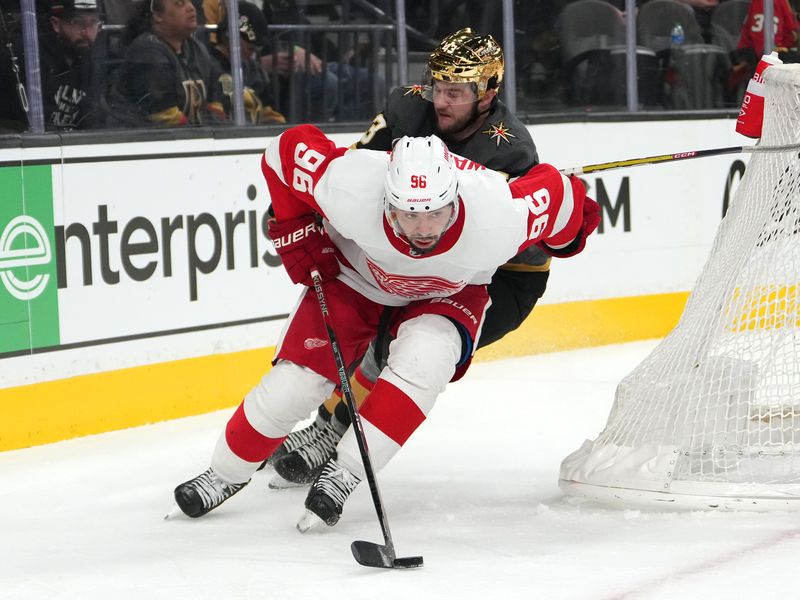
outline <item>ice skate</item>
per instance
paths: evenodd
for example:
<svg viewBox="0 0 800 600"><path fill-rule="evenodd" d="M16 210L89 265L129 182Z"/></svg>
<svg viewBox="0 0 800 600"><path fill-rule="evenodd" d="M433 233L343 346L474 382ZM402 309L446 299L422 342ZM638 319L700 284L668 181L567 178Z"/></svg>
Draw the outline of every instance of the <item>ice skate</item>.
<svg viewBox="0 0 800 600"><path fill-rule="evenodd" d="M329 526L335 525L341 516L344 503L361 480L346 468L340 465L334 460L330 460L325 465L321 473L312 484L305 502L306 511L297 524L298 531L304 532L323 523Z"/></svg>
<svg viewBox="0 0 800 600"><path fill-rule="evenodd" d="M192 518L196 518L204 515L218 506L245 487L248 482L234 484L228 483L220 479L213 469L209 469L192 479L177 486L174 491L175 501L183 513Z"/></svg>
<svg viewBox="0 0 800 600"><path fill-rule="evenodd" d="M315 421L309 425L299 430L291 432L280 446L274 451L272 455L259 466L258 470L262 470L266 465L273 466L275 462L279 460L291 452L304 445L312 442L319 436L321 429Z"/></svg>
<svg viewBox="0 0 800 600"><path fill-rule="evenodd" d="M318 433L314 439L290 452L274 462L273 466L277 474L285 480L297 484L308 484L315 480L328 460L335 457L336 447L342 435L337 432L329 422L323 429L317 429Z"/></svg>

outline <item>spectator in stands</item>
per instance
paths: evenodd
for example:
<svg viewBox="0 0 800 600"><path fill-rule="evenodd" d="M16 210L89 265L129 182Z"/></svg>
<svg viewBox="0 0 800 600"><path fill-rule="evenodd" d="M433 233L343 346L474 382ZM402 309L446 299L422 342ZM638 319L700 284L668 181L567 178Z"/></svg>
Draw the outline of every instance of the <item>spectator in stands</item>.
<svg viewBox="0 0 800 600"><path fill-rule="evenodd" d="M292 43L293 50L291 59L289 51L289 41L274 36L262 49L261 63L265 72L279 77L279 107L283 113L294 113L302 118L302 110L300 106L290 107L291 96L290 92L291 86L295 85L295 98L300 99L303 93L304 76L308 75L311 101L311 114L303 115L306 120L333 120L336 109L337 76L333 73L323 70L323 61L315 54L307 51L299 45ZM285 24L308 23L292 1L278 0L274 2L267 0L263 3L263 11L267 22ZM207 23L221 23L226 13L224 0L204 0L204 12ZM219 35L219 26L217 33L212 35L212 40Z"/></svg>
<svg viewBox="0 0 800 600"><path fill-rule="evenodd" d="M780 53L787 53L796 48L797 44L799 24L792 9L787 0L774 0L774 49ZM763 24L764 0L752 0L744 23L742 27L742 32L737 47L743 54L751 52L753 61L762 55L764 44L764 29Z"/></svg>
<svg viewBox="0 0 800 600"><path fill-rule="evenodd" d="M312 37L312 49L296 44L293 39L275 36L270 47L262 54L262 64L268 71L279 76L281 108L289 103L291 87L295 86L295 95L298 99L310 92L312 103L310 116L312 120L331 120L336 116L345 120L372 116L376 109L371 100L373 82L378 82L378 96L383 98L385 92L383 79L365 68L348 64L353 57L352 53L343 53L323 36ZM309 24L309 20L292 0L264 0L263 9L269 24ZM339 99L338 94L340 80L345 94ZM294 59L290 59L289 45ZM304 77L310 78L307 85Z"/></svg>
<svg viewBox="0 0 800 600"><path fill-rule="evenodd" d="M297 36L279 32L271 37L262 52L261 63L267 73L278 77L278 107L283 113L296 116L297 120L330 121L337 117L344 119L366 118L372 115L376 109L372 100L373 81L378 83L378 97L382 99L385 93L385 84L382 78L364 68L351 65L352 53L343 54L323 36L313 36L313 48L307 49ZM303 25L311 23L293 0L263 0L263 11L268 23L273 24ZM225 2L221 0L204 0L203 5L206 22L219 24L225 16ZM305 100L310 98L310 114L304 111ZM344 94L340 101L338 94L340 81ZM295 106L290 106L293 95L294 91Z"/></svg>
<svg viewBox="0 0 800 600"><path fill-rule="evenodd" d="M145 123L170 126L199 125L223 122L225 118L220 68L205 46L193 36L198 22L195 6L188 0L143 0L129 26L132 36L138 33L126 52L125 60L115 84L113 99L115 109L131 110Z"/></svg>
<svg viewBox="0 0 800 600"><path fill-rule="evenodd" d="M90 128L97 125L96 94L93 86L91 51L100 26L100 18L96 0L53 0L45 26L40 36L40 64L45 126L48 130L65 131Z"/></svg>
<svg viewBox="0 0 800 600"><path fill-rule="evenodd" d="M225 0L203 0L202 5L202 11L205 22L209 25L217 25L219 31L219 25L225 17ZM217 33L213 30L209 36L210 43L215 44L218 42Z"/></svg>
<svg viewBox="0 0 800 600"><path fill-rule="evenodd" d="M752 76L764 49L764 0L752 0L742 28L740 37L734 56L734 64L730 80L732 87L736 82L749 80ZM783 62L798 62L797 47L797 41L799 25L793 10L787 0L774 0L774 48Z"/></svg>
<svg viewBox="0 0 800 600"><path fill-rule="evenodd" d="M23 91L23 64L19 40L21 36L21 27L19 2L14 3L9 0L0 0L0 134L20 132L25 130L27 125L27 117L23 104L24 100Z"/></svg>
<svg viewBox="0 0 800 600"><path fill-rule="evenodd" d="M273 108L275 103L272 96L269 77L259 62L260 52L267 40L267 23L262 11L249 2L242 1L238 3L239 18L240 46L244 91L244 102L249 122L254 124L277 123L286 123L285 117ZM225 73L231 73L231 63L230 59L231 49L228 37L227 15L220 22L215 38L219 41L211 47L211 54L218 62ZM232 93L232 84L223 86L223 92ZM230 99L226 103L226 110L230 112Z"/></svg>

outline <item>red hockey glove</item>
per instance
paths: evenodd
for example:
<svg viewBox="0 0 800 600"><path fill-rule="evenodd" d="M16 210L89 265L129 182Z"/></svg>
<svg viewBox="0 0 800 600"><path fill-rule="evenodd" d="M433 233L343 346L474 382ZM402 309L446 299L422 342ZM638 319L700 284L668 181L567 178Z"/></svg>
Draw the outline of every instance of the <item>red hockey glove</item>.
<svg viewBox="0 0 800 600"><path fill-rule="evenodd" d="M585 248L587 237L596 230L601 220L600 207L598 203L586 195L583 201L583 209L582 213L583 219L580 230L574 241L564 248L560 250L550 249L550 253L561 258L573 256L581 252Z"/></svg>
<svg viewBox="0 0 800 600"><path fill-rule="evenodd" d="M600 204L587 196L584 198L583 217L583 234L584 240L596 230L602 220Z"/></svg>
<svg viewBox="0 0 800 600"><path fill-rule="evenodd" d="M335 278L340 269L333 244L325 231L317 224L313 213L281 222L271 219L268 223L269 234L288 274L292 282L302 284L311 287L313 283L310 272L313 268L317 269L323 281Z"/></svg>
<svg viewBox="0 0 800 600"><path fill-rule="evenodd" d="M585 248L586 240L590 234L594 232L601 222L601 210L599 204L589 197L585 195L584 187L581 181L573 176L570 179L573 186L573 191L577 197L577 190L582 197L582 220L579 231L571 243L562 248L555 248L548 246L546 240L540 245L547 253L557 257L563 258L573 256L581 252Z"/></svg>

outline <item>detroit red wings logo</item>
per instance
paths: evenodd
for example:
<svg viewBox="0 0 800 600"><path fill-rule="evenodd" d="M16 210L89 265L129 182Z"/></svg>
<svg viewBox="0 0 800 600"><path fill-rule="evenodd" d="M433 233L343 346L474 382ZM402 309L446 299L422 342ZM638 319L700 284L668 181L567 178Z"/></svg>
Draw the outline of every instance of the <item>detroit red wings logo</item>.
<svg viewBox="0 0 800 600"><path fill-rule="evenodd" d="M304 348L308 350L318 349L327 345L329 341L318 338L306 338L304 341Z"/></svg>
<svg viewBox="0 0 800 600"><path fill-rule="evenodd" d="M390 294L414 300L434 296L446 296L458 292L466 286L465 281L453 282L443 278L434 276L408 276L388 273L365 256L367 264L379 287Z"/></svg>

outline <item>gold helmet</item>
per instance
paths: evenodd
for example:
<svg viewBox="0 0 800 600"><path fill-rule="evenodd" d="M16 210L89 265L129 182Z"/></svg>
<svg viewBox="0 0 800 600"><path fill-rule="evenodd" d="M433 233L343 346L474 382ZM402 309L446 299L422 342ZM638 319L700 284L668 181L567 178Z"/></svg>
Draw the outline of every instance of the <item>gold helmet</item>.
<svg viewBox="0 0 800 600"><path fill-rule="evenodd" d="M504 72L504 61L503 50L491 35L479 36L469 28L464 28L446 37L431 54L428 63L428 69L432 78L440 81L456 83L475 83L477 87L477 96L479 100L484 97L487 89L497 89L502 80Z"/></svg>

